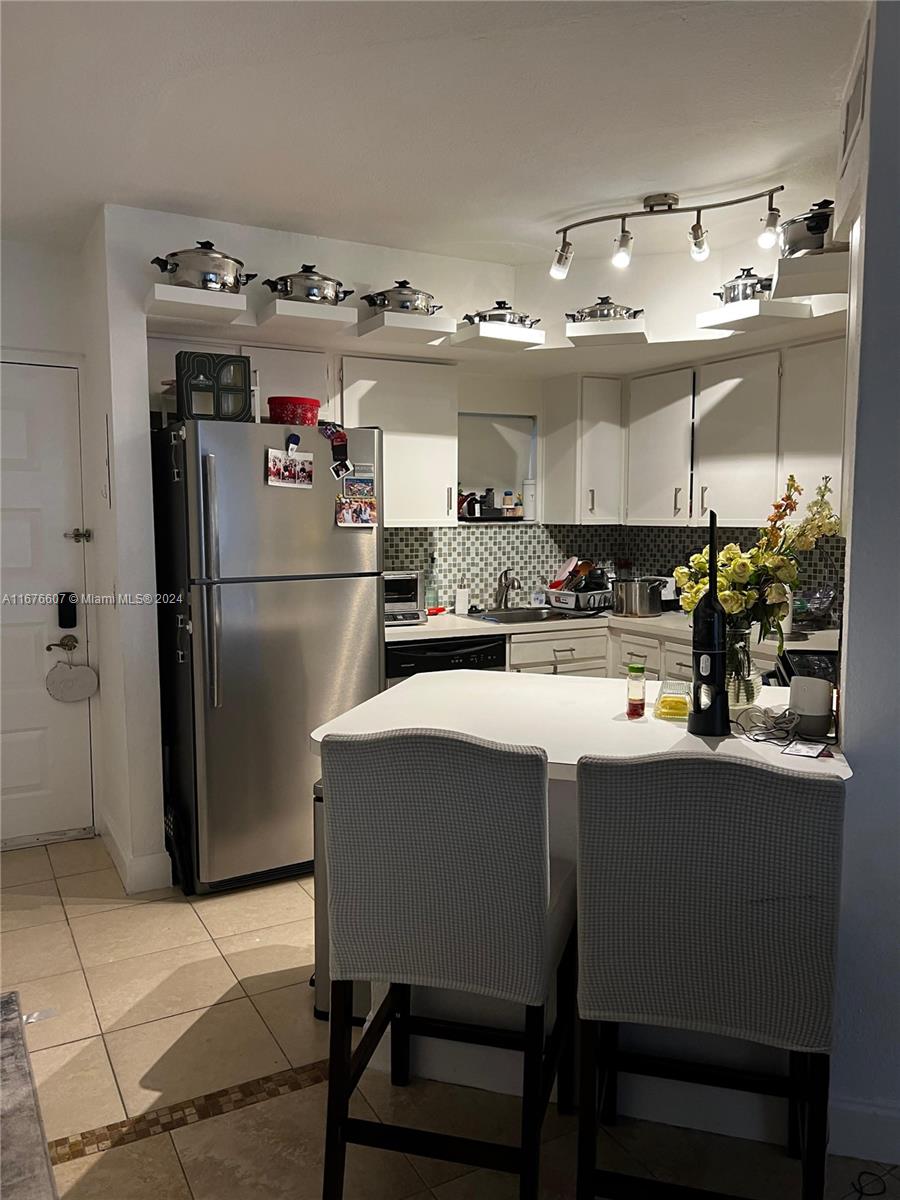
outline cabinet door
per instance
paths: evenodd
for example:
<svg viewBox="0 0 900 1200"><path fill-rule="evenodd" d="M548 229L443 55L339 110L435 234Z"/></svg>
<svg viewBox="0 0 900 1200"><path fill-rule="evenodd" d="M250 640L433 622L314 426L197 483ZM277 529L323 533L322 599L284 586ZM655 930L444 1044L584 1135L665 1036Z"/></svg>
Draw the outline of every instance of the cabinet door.
<svg viewBox="0 0 900 1200"><path fill-rule="evenodd" d="M628 450L627 454L625 523L635 525L685 525L690 517L691 447L694 376L692 369L682 369L657 375L632 379L627 407Z"/></svg>
<svg viewBox="0 0 900 1200"><path fill-rule="evenodd" d="M621 473L622 455L621 382L613 379L585 378L582 382L580 435L580 523L585 524L619 524L621 520Z"/></svg>
<svg viewBox="0 0 900 1200"><path fill-rule="evenodd" d="M335 419L334 407L329 394L326 369L326 355L321 353L250 346L241 346L241 353L250 357L251 369L255 372L254 383L260 390L260 406L262 417L266 418L268 411L267 400L269 396L288 395L304 396L320 400L319 418L323 420Z"/></svg>
<svg viewBox="0 0 900 1200"><path fill-rule="evenodd" d="M844 421L846 344L843 338L828 342L786 349L782 353L781 401L780 412L778 483L780 491L789 473L793 473L804 490L803 502L810 500L823 475L831 476L835 509L840 508Z"/></svg>
<svg viewBox="0 0 900 1200"><path fill-rule="evenodd" d="M702 366L699 370L694 429L694 516L698 523L706 523L710 509L717 511L719 525L752 526L763 525L780 490L777 479L779 354L772 352Z"/></svg>
<svg viewBox="0 0 900 1200"><path fill-rule="evenodd" d="M456 526L458 397L456 370L452 366L344 357L342 364L343 419L347 426L377 426L383 430L384 492L384 518L386 526Z"/></svg>

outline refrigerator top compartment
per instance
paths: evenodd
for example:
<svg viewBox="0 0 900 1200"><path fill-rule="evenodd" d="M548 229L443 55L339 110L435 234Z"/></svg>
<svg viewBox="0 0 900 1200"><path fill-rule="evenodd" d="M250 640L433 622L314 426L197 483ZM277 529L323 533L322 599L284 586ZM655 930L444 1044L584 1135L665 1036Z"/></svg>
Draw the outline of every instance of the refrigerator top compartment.
<svg viewBox="0 0 900 1200"><path fill-rule="evenodd" d="M270 424L201 421L184 422L190 581L310 577L381 573L383 565L381 526L338 527L335 517L335 503L343 488L329 470L333 460L330 442L316 428ZM273 486L268 477L269 450L284 451L290 434L298 435L306 482L311 472L311 486ZM381 431L374 429L347 429L349 462L374 471L377 503L381 507Z"/></svg>

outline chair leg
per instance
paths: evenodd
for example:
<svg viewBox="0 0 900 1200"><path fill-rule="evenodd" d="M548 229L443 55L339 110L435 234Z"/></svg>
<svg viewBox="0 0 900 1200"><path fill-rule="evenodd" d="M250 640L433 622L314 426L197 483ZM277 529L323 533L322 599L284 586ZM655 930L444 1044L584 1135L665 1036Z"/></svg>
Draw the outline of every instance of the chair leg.
<svg viewBox="0 0 900 1200"><path fill-rule="evenodd" d="M806 1109L805 1133L802 1152L802 1200L823 1200L825 1191L828 1129L829 1059L827 1054L805 1054L808 1089Z"/></svg>
<svg viewBox="0 0 900 1200"><path fill-rule="evenodd" d="M605 1125L615 1124L617 1116L617 1098L618 1070L614 1059L618 1051L619 1027L618 1022L601 1021L599 1035L600 1105L600 1120Z"/></svg>
<svg viewBox="0 0 900 1200"><path fill-rule="evenodd" d="M804 1109L804 1103L801 1097L804 1085L803 1054L791 1050L789 1054L789 1072L790 1094L788 1100L788 1119L787 1154L793 1158L800 1158L802 1142L801 1133L801 1122Z"/></svg>
<svg viewBox="0 0 900 1200"><path fill-rule="evenodd" d="M569 1114L575 1112L576 1100L575 1083L577 1004L577 955L573 942L564 955L557 971L556 1004L556 1021L561 1023L562 1037L557 1075L557 1106L560 1113Z"/></svg>
<svg viewBox="0 0 900 1200"><path fill-rule="evenodd" d="M346 1142L345 1125L348 1117L350 1094L350 1068L352 1044L353 981L332 981L331 988L329 1045L329 1074L322 1200L342 1200L346 1157Z"/></svg>
<svg viewBox="0 0 900 1200"><path fill-rule="evenodd" d="M576 1192L577 1200L595 1200L594 1180L596 1169L596 1149L598 1116L597 1103L597 1038L595 1023L581 1018L578 1022L579 1061L580 1076L577 1157L577 1183Z"/></svg>
<svg viewBox="0 0 900 1200"><path fill-rule="evenodd" d="M393 1009L391 1020L391 1083L396 1086L408 1086L410 1075L410 1039L409 1024L411 988L409 984L391 984Z"/></svg>
<svg viewBox="0 0 900 1200"><path fill-rule="evenodd" d="M542 1093L545 1028L545 1006L526 1006L521 1127L521 1156L519 1196L520 1200L538 1200L539 1190L541 1131L543 1119Z"/></svg>

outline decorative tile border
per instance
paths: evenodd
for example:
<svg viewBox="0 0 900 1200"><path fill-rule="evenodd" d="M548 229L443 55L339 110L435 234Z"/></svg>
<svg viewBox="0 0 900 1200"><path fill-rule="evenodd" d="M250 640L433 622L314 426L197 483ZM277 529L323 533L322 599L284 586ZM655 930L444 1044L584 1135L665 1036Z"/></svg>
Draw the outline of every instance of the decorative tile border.
<svg viewBox="0 0 900 1200"><path fill-rule="evenodd" d="M171 1105L149 1111L136 1117L50 1141L48 1147L51 1164L57 1165L167 1132L282 1095L304 1089L327 1080L327 1060L321 1060L302 1067L288 1069Z"/></svg>

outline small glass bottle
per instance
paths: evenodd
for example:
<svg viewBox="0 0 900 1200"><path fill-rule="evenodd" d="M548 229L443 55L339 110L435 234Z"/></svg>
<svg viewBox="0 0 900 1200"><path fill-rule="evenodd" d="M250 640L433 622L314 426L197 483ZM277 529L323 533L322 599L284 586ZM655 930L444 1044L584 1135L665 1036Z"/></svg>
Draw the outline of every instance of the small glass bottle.
<svg viewBox="0 0 900 1200"><path fill-rule="evenodd" d="M645 669L643 665L637 664L629 664L627 679L627 706L626 715L629 720L642 718L645 714Z"/></svg>

